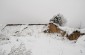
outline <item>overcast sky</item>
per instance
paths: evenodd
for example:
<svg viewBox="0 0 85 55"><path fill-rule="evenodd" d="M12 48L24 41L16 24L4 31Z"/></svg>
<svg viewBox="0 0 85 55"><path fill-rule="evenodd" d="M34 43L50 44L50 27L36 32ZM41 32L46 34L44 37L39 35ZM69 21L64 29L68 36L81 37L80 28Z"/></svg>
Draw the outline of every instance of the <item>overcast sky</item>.
<svg viewBox="0 0 85 55"><path fill-rule="evenodd" d="M81 24L81 20L84 25L85 15L85 0L0 0L0 22L1 24L14 23L48 23L49 21L53 16L58 14L59 13L63 14L63 15L68 21L68 26L71 22L73 25L75 21L75 24L80 22ZM78 23L77 25L79 25Z"/></svg>

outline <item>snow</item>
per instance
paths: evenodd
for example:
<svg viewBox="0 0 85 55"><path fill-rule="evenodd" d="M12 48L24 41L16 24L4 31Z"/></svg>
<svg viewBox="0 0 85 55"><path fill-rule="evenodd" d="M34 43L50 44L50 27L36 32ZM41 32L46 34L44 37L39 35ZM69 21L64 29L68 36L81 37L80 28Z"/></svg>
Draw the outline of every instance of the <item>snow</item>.
<svg viewBox="0 0 85 55"><path fill-rule="evenodd" d="M43 25L38 26L40 25L35 26L37 25L30 26L28 25L23 25L19 26L7 26L1 31L0 32L0 55L85 55L85 35L80 37L76 42L75 44L75 41L71 41L67 39L56 33L51 34L50 32L50 34L46 33L43 33L43 32L47 27ZM76 29L72 29L67 27L61 27L62 29L68 31L69 34L74 30ZM81 31L82 32L84 32L83 28ZM2 25L0 30L1 30L3 25Z"/></svg>

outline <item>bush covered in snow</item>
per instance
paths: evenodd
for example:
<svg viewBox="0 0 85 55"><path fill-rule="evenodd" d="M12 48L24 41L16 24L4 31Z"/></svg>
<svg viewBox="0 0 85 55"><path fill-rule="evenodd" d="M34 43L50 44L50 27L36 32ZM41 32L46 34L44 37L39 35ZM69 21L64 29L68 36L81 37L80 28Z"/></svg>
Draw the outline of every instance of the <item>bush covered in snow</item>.
<svg viewBox="0 0 85 55"><path fill-rule="evenodd" d="M50 19L50 22L55 23L61 26L65 25L66 21L66 20L62 14L57 14L55 17L54 15L52 19Z"/></svg>

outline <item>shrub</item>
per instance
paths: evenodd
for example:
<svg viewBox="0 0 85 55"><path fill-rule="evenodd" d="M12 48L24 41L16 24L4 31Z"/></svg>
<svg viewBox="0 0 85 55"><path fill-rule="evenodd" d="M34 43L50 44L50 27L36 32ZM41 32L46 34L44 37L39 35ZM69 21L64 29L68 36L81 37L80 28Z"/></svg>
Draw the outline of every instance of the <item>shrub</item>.
<svg viewBox="0 0 85 55"><path fill-rule="evenodd" d="M64 19L63 15L59 14L55 16L54 15L52 19L50 19L50 22L57 24L60 26L61 26L65 25L66 21L66 19Z"/></svg>

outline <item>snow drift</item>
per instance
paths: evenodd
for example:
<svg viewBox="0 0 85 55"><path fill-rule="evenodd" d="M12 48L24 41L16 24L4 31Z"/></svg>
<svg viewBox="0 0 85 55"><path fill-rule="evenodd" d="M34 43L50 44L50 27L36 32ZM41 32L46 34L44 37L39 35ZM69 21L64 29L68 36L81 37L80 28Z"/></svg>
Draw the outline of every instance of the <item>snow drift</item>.
<svg viewBox="0 0 85 55"><path fill-rule="evenodd" d="M26 25L10 26L5 27L2 31L2 28L5 26L4 25L0 26L0 55L85 55L85 36L83 36L79 37L79 38L76 42L75 44L75 40L71 41L66 38L60 37L62 36L56 33L53 34L49 33L51 34L45 33L43 33L43 29L44 31L47 27L48 26L40 25L30 25L32 26ZM69 34L73 32L75 29L70 28L66 27L63 27L61 28L67 31L68 31ZM84 30L80 30L83 32L84 32Z"/></svg>

